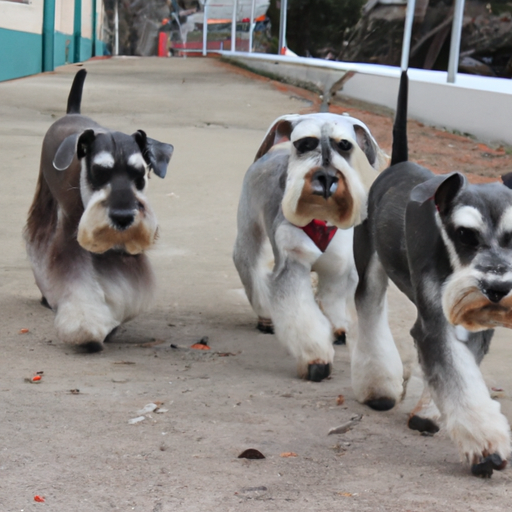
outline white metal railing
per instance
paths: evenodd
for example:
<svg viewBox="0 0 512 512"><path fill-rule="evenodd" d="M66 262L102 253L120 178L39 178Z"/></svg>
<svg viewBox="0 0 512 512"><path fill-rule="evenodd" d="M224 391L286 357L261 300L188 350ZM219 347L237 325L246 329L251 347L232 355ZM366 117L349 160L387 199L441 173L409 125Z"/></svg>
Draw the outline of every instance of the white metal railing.
<svg viewBox="0 0 512 512"><path fill-rule="evenodd" d="M451 83L455 83L457 76L460 51L460 44L465 0L454 0L454 16L452 24L452 30L447 78L447 82ZM407 8L405 22L400 69L404 70L408 68L413 24L416 0L407 0ZM281 54L286 47L287 7L287 0L281 0L279 38L279 54ZM236 37L237 7L239 0L233 0L233 5L232 16L231 51L233 54L236 50ZM207 14L208 6L214 3L204 0L203 49L203 55L207 54ZM250 27L249 52L253 52L253 40L252 36L254 27L254 8L256 0L252 0L251 6ZM226 6L230 4L229 0L225 0L224 4L214 4Z"/></svg>

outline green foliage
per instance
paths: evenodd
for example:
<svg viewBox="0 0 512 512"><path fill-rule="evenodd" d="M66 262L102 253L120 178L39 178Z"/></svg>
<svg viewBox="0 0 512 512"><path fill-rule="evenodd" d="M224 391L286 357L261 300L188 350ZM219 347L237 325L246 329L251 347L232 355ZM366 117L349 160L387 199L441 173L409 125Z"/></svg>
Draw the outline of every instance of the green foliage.
<svg viewBox="0 0 512 512"><path fill-rule="evenodd" d="M311 55L318 56L319 51L326 48L332 48L337 54L341 49L346 29L353 27L358 21L361 15L361 9L367 0L288 0L287 42L290 49L302 56ZM278 0L271 0L271 5L268 14L272 22L272 33L277 36L279 31L279 7Z"/></svg>

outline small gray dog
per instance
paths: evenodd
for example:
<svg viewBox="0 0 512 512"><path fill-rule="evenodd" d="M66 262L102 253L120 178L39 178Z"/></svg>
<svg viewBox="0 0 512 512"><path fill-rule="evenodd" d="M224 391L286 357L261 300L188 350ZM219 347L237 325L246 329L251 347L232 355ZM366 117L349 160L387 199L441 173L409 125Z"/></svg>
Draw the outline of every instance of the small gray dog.
<svg viewBox="0 0 512 512"><path fill-rule="evenodd" d="M406 125L407 109L407 76L404 72L401 81L394 131L391 166L380 174L372 186L368 200L368 219L355 229L354 246L359 282L356 293L356 304L359 320L359 337L352 351L352 382L357 399L377 410L391 409L403 396L402 364L387 322L386 291L389 277L416 306L418 316L411 332L418 350L427 390L408 421L411 429L434 432L438 430L439 409L447 430L463 458L472 464L472 474L489 478L495 469L504 469L511 450L510 427L497 401L492 400L478 366L488 350L495 326L512 327L512 190L500 183L470 185L460 172L437 176L428 170L408 161Z"/></svg>
<svg viewBox="0 0 512 512"><path fill-rule="evenodd" d="M105 339L117 326L143 312L151 301L154 289L153 273L144 251L152 245L157 235L157 220L144 193L151 170L163 179L174 147L149 138L140 130L131 135L109 130L79 113L86 70L81 70L76 74L68 99L67 115L54 123L47 132L43 142L40 170L35 196L29 212L25 235L26 245L37 284L43 296L42 302L56 312L55 323L58 336L64 342L80 346L89 351L101 350Z"/></svg>
<svg viewBox="0 0 512 512"><path fill-rule="evenodd" d="M244 180L238 211L238 231L233 257L248 298L258 317L258 328L265 332L275 332L278 338L298 360L298 376L318 382L330 375L333 358L333 338L343 339L350 322L350 312L357 280L352 247L353 227L365 218L367 191L378 173L386 164L386 156L379 148L366 126L360 121L351 117L325 113L321 114L289 115L278 118L268 131ZM310 278L312 269L319 274L316 301Z"/></svg>

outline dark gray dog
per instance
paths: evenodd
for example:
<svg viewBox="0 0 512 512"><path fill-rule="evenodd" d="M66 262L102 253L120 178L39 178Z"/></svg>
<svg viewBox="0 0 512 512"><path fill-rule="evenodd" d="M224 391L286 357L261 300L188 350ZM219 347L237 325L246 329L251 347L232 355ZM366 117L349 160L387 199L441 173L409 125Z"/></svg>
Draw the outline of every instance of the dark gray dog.
<svg viewBox="0 0 512 512"><path fill-rule="evenodd" d="M43 294L43 302L56 312L55 325L60 339L91 351L101 350L105 339L116 327L143 311L151 301L154 288L153 274L144 251L152 245L157 235L157 220L144 193L151 170L163 179L174 147L148 138L142 130L130 135L105 129L79 112L86 71L81 70L76 74L68 99L67 115L53 124L48 131L43 142L39 179L25 230L25 238L37 285Z"/></svg>
<svg viewBox="0 0 512 512"><path fill-rule="evenodd" d="M487 351L496 326L512 327L512 191L501 183L470 185L460 172L437 176L428 170L408 161L406 130L407 100L407 76L404 72L401 82L395 126L391 166L378 176L369 192L367 220L355 230L354 245L359 278L356 299L359 322L359 338L352 352L352 382L357 399L380 411L392 408L403 395L402 366L387 322L386 307L386 290L389 277L416 306L419 317L411 331L418 350L427 390L409 421L409 427L420 430L437 431L436 418L432 416L433 404L429 404L429 391L440 412L447 430L464 460L472 464L474 475L491 476L493 469L503 469L510 454L510 429L507 419L500 413L500 404L491 398L478 366Z"/></svg>
<svg viewBox="0 0 512 512"><path fill-rule="evenodd" d="M267 332L275 331L278 338L298 360L298 375L316 382L329 376L334 354L332 345L335 338L343 339L350 322L350 312L357 279L352 249L353 227L365 218L367 193L371 184L387 161L364 123L348 116L331 114L285 115L273 123L259 149L254 163L246 173L238 210L238 233L234 250L234 261L249 300L259 318L258 327ZM319 275L316 300L310 277L312 269Z"/></svg>

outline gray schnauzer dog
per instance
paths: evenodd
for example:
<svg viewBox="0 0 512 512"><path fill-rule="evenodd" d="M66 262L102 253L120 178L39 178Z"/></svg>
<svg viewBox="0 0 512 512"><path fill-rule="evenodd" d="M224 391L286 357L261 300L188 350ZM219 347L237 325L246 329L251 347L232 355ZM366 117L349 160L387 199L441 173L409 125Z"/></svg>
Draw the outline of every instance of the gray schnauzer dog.
<svg viewBox="0 0 512 512"><path fill-rule="evenodd" d="M47 132L43 142L39 179L24 234L37 285L43 296L42 302L56 312L55 323L58 336L64 342L80 346L89 351L101 350L108 335L122 323L143 312L151 300L154 289L153 273L144 251L154 243L157 235L157 219L144 194L151 169L160 178L164 177L174 147L149 138L140 130L131 135L109 130L79 113L86 70L81 70L76 75L68 98L67 115L54 123Z"/></svg>
<svg viewBox="0 0 512 512"><path fill-rule="evenodd" d="M512 327L512 190L500 183L472 185L458 172L437 176L425 168L408 161L406 125L407 107L407 76L404 72L401 81L395 125L391 166L379 175L373 184L368 199L368 218L355 230L354 249L359 278L355 301L359 319L359 336L352 349L352 382L357 399L377 410L391 409L404 393L401 361L388 325L386 306L386 291L389 277L416 306L418 316L411 333L417 347L426 385L424 394L409 420L410 429L435 432L441 419L464 460L472 464L472 473L478 476L490 477L495 469L504 469L511 450L510 428L498 402L492 399L478 367L487 351L496 326Z"/></svg>
<svg viewBox="0 0 512 512"><path fill-rule="evenodd" d="M357 280L352 247L353 227L366 218L366 201L369 188L378 173L386 164L386 158L363 122L348 116L326 114L289 115L278 118L268 131L257 153L255 161L245 175L238 211L238 231L233 257L248 298L258 317L258 328L265 332L273 332L297 360L299 377L320 381L330 375L334 354L333 339L343 340L350 323L350 312ZM310 276L313 269L319 275L316 298Z"/></svg>

